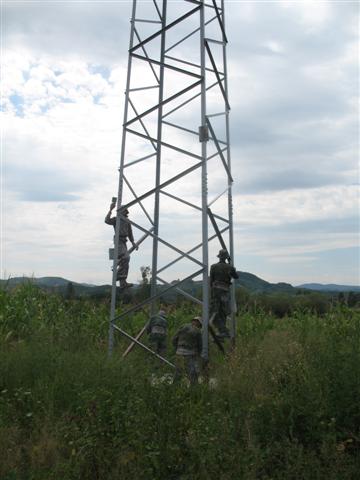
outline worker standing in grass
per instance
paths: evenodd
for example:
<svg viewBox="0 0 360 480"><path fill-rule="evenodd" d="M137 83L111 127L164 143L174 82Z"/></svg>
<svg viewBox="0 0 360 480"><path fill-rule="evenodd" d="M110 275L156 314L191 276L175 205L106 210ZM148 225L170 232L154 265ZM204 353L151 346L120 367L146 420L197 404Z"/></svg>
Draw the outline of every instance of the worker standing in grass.
<svg viewBox="0 0 360 480"><path fill-rule="evenodd" d="M117 279L120 283L120 289L128 288L134 286L130 283L127 283L127 279L129 268L130 256L126 244L128 238L132 244L133 248L137 250L139 248L135 245L131 224L126 219L129 213L128 209L124 207L119 207L120 214L126 218L121 218L119 231L118 254L118 264L116 281ZM116 217L111 217L112 210L115 208L116 202L116 197L114 197L110 206L110 208L105 218L105 223L113 226L116 232Z"/></svg>
<svg viewBox="0 0 360 480"><path fill-rule="evenodd" d="M231 313L230 302L230 288L232 279L238 279L238 274L235 268L230 263L230 257L226 249L221 249L218 254L219 262L211 266L210 273L211 301L211 316L214 315L213 323L218 331L218 337L222 338L226 338L230 337L229 331L226 325L227 316Z"/></svg>
<svg viewBox="0 0 360 480"><path fill-rule="evenodd" d="M163 310L159 310L158 314L152 316L147 327L147 332L149 337L149 341L151 345L153 350L158 354L162 356L166 353L167 345L167 325L166 312Z"/></svg>
<svg viewBox="0 0 360 480"><path fill-rule="evenodd" d="M176 370L174 378L174 383L177 383L185 373L188 377L191 385L194 385L198 383L198 377L199 367L198 363L202 348L201 322L200 317L194 317L191 322L180 328L173 338L173 345L176 350Z"/></svg>

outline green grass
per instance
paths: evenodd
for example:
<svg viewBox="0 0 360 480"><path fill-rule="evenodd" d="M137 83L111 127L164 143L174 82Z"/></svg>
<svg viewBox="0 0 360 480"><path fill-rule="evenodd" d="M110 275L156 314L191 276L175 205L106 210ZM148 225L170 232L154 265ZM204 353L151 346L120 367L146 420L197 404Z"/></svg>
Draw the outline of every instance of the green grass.
<svg viewBox="0 0 360 480"><path fill-rule="evenodd" d="M319 317L304 311L279 319L260 312L256 314L245 313L239 314L237 348L224 360L211 344L210 376L217 379L216 389L203 384L193 389L165 384L151 385L150 378L154 368L159 375L170 371L137 349L124 362L120 355L127 343L119 337L113 358L107 359L108 304L82 300L66 301L27 285L10 292L0 291L0 480L136 479L219 480L357 479L360 466L360 313L342 306ZM192 310L186 305L170 314L170 336L180 324L189 320ZM137 332L145 320L145 313L139 313L125 324L127 331ZM173 359L173 351L169 347L169 356Z"/></svg>

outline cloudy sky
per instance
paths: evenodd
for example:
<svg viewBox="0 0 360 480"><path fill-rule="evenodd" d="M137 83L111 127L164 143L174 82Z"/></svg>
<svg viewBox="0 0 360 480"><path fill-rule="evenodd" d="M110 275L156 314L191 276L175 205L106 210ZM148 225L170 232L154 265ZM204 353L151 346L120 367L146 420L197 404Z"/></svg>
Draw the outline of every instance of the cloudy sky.
<svg viewBox="0 0 360 480"><path fill-rule="evenodd" d="M272 282L285 281L295 285L308 282L359 284L359 180L358 39L359 3L343 1L226 1L229 85L234 192L235 263L239 270L248 271ZM99 284L112 282L107 251L112 242L112 231L103 221L111 199L117 190L131 7L130 1L5 1L1 5L2 128L1 145L2 171L2 278L21 275L60 276L76 281ZM176 211L176 222L172 221L174 231L184 233L184 249L194 227L186 212ZM144 256L150 250L145 248L133 254L130 279L136 281L140 276L139 266L151 263ZM165 214L171 219L172 211L168 203ZM170 7L182 3L169 1ZM139 1L145 9L148 2Z"/></svg>

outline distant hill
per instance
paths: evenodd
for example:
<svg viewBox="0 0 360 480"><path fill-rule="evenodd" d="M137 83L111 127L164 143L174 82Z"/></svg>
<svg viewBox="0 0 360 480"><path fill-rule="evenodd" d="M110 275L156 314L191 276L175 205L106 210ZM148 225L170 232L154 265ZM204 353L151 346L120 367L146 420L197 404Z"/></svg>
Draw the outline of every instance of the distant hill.
<svg viewBox="0 0 360 480"><path fill-rule="evenodd" d="M252 292L257 293L272 293L279 292L294 294L298 290L291 285L287 283L282 282L274 284L266 281L260 278L253 274L246 272L242 272L238 271L239 277L234 283L238 286L243 287Z"/></svg>
<svg viewBox="0 0 360 480"><path fill-rule="evenodd" d="M303 284L297 287L298 288L299 288L318 291L325 292L360 292L360 286L351 286L332 284L326 284L311 283L307 284Z"/></svg>
<svg viewBox="0 0 360 480"><path fill-rule="evenodd" d="M50 288L54 288L66 286L70 282L64 278L58 277L43 277L39 278L29 277L16 277L6 280L1 280L1 286L6 284L11 287L18 285L23 283L30 282L36 285Z"/></svg>
<svg viewBox="0 0 360 480"><path fill-rule="evenodd" d="M360 286L348 286L331 284L325 285L314 283L305 284L294 287L287 283L282 282L276 283L270 283L251 273L239 271L239 279L235 280L236 287L242 287L253 293L280 293L295 294L301 290L310 290L324 292L360 292ZM39 278L29 277L15 277L7 280L0 280L0 286L9 288L13 288L22 283L30 282L37 286L46 290L62 294L66 294L69 288L69 284L72 283L73 293L77 296L105 296L111 293L111 285L93 285L85 283L79 283L68 280L61 277L43 277ZM201 286L201 281L190 281L184 283L181 288L193 295ZM139 286L135 285L133 291Z"/></svg>
<svg viewBox="0 0 360 480"><path fill-rule="evenodd" d="M0 286L2 287L13 288L21 284L27 283L31 283L41 288L55 293L66 294L71 283L73 287L73 293L78 296L95 296L97 295L102 296L111 292L111 285L102 285L98 286L84 283L79 283L68 280L61 277L43 277L39 278L31 277L15 277L7 280L0 280Z"/></svg>
<svg viewBox="0 0 360 480"><path fill-rule="evenodd" d="M103 285L99 286L83 283L78 283L59 277L43 277L39 278L31 277L15 277L8 280L0 280L0 285L5 286L6 284L8 288L13 288L22 283L30 282L39 287L54 292L65 294L70 283L72 283L75 295L81 295L85 296L90 295L105 295L111 291L111 285ZM246 288L248 291L256 293L269 293L280 292L296 294L296 289L289 284L283 283L272 284L248 272L239 272L239 278L236 282L236 286ZM202 281L188 281L183 284L182 288L193 295L201 286Z"/></svg>

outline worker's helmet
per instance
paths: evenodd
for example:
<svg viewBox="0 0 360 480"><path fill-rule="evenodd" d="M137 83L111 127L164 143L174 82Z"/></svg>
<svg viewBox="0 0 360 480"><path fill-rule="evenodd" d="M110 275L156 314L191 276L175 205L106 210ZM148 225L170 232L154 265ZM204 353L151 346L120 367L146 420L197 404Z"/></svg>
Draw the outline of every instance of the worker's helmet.
<svg viewBox="0 0 360 480"><path fill-rule="evenodd" d="M192 322L196 322L200 327L202 324L201 320L202 320L200 316L195 316L194 318L193 316Z"/></svg>
<svg viewBox="0 0 360 480"><path fill-rule="evenodd" d="M218 258L228 260L230 258L228 253L226 249L221 249L218 254Z"/></svg>

